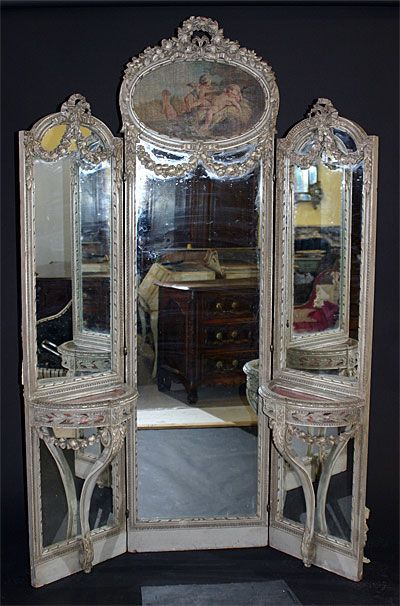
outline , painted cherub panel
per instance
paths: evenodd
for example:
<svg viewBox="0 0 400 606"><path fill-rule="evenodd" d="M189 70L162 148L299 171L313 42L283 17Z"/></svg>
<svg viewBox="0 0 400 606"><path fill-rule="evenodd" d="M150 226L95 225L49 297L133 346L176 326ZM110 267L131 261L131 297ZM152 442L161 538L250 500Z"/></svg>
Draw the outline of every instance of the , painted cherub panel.
<svg viewBox="0 0 400 606"><path fill-rule="evenodd" d="M133 108L140 121L148 128L162 135L183 140L219 140L237 137L248 131L259 122L265 108L265 100L263 88L251 74L235 66L211 61L186 61L168 64L144 75L136 86L133 96Z"/></svg>

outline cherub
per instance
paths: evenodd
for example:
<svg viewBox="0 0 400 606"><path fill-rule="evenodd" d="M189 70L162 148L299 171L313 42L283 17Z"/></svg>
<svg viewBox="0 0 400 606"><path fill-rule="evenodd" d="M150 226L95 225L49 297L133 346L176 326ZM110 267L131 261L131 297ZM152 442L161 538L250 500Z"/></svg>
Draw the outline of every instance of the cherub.
<svg viewBox="0 0 400 606"><path fill-rule="evenodd" d="M162 91L162 110L168 121L169 120L173 120L177 117L177 113L172 105L171 106L170 100L171 94L169 90L166 89Z"/></svg>
<svg viewBox="0 0 400 606"><path fill-rule="evenodd" d="M209 108L211 104L207 97L210 94L214 91L210 77L206 73L200 76L198 83L191 83L187 84L192 88L192 91L185 96L184 100L187 112L191 112L195 108Z"/></svg>
<svg viewBox="0 0 400 606"><path fill-rule="evenodd" d="M239 85L235 84L229 84L221 94L214 97L209 108L206 113L204 123L200 130L203 132L210 128L214 116L226 108L232 106L236 108L241 114L242 110L240 103L242 99L241 91Z"/></svg>

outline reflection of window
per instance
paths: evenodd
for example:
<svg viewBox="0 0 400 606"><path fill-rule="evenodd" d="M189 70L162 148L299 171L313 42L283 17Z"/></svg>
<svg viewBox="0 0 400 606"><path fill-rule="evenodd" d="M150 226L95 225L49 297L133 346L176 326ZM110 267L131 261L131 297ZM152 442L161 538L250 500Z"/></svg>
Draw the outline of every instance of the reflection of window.
<svg viewBox="0 0 400 606"><path fill-rule="evenodd" d="M318 180L318 172L316 166L312 166L307 169L302 169L296 166L295 173L295 203L306 202L312 202L314 209L320 204L323 194L320 182Z"/></svg>

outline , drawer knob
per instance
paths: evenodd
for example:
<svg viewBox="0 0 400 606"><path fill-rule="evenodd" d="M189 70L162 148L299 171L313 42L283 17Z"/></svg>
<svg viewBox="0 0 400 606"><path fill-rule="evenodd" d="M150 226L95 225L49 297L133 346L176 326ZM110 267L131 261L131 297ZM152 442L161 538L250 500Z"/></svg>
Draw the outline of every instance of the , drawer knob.
<svg viewBox="0 0 400 606"><path fill-rule="evenodd" d="M216 364L216 368L221 369L223 368L223 363L222 361L218 361Z"/></svg>
<svg viewBox="0 0 400 606"><path fill-rule="evenodd" d="M235 301L233 301L231 305L231 308L234 309L232 310L237 309L238 305L239 304Z"/></svg>
<svg viewBox="0 0 400 606"><path fill-rule="evenodd" d="M216 309L221 311L223 308L222 303L218 302L216 304Z"/></svg>
<svg viewBox="0 0 400 606"><path fill-rule="evenodd" d="M216 339L220 341L224 340L223 339L223 334L222 332L218 332L216 335Z"/></svg>
<svg viewBox="0 0 400 606"><path fill-rule="evenodd" d="M238 336L238 331L234 330L231 333L231 335L232 339L236 339Z"/></svg>
<svg viewBox="0 0 400 606"><path fill-rule="evenodd" d="M232 361L232 365L234 369L235 368L239 365L239 361L235 359L235 360Z"/></svg>

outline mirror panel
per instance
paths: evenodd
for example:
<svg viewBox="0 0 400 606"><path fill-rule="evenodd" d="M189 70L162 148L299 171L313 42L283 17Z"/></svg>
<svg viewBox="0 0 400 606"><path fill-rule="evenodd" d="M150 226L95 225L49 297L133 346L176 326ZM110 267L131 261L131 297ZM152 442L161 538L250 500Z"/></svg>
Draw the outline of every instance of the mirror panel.
<svg viewBox="0 0 400 606"><path fill-rule="evenodd" d="M294 168L297 190L310 180L309 170L312 178L323 171L328 178L326 183L322 177L321 193L325 189L341 204L330 204L318 228L305 224L314 222L309 218L305 221L295 197L293 229L294 242L293 251L293 326L292 337L287 352L287 367L318 375L341 376L353 380L357 377L359 350L358 334L360 301L360 274L363 176L363 161L351 167L331 167L322 163L309 169ZM329 347L318 342L316 333L323 334L322 338L330 341ZM311 210L310 200L308 212L313 215L316 209ZM326 196L323 192L320 203L321 207ZM332 207L336 209L333 215L329 216Z"/></svg>
<svg viewBox="0 0 400 606"><path fill-rule="evenodd" d="M143 521L156 520L255 517L257 513L257 425L232 427L223 424L221 418L221 426L198 427L192 422L193 427L187 428L157 430L141 429L138 433L138 518ZM224 415L223 403L214 401L209 409L209 416L213 415L217 418ZM199 403L199 411L204 410ZM232 393L231 402L236 394Z"/></svg>
<svg viewBox="0 0 400 606"><path fill-rule="evenodd" d="M75 151L54 162L35 160L33 174L35 184L36 256L35 266L37 297L36 301L37 333L38 379L43 380L60 376L78 376L82 373L91 374L111 369L110 338L110 311L111 307L110 262L112 248L111 235L111 160L95 165L82 161ZM88 135L86 142L93 150L101 146L98 137ZM84 348L85 358L78 354L79 344ZM96 356L96 347L105 350ZM75 188L75 173L78 184Z"/></svg>
<svg viewBox="0 0 400 606"><path fill-rule="evenodd" d="M35 215L36 242L35 249L37 343L37 378L41 380L66 375L67 371L62 365L57 346L72 339L72 209L70 172L71 168L71 157L66 156L54 162L35 160L33 165Z"/></svg>
<svg viewBox="0 0 400 606"><path fill-rule="evenodd" d="M125 382L123 341L124 313L123 289L122 140L115 139L105 125L91 115L90 106L81 94L73 94L61 107L61 111L42 118L30 130L19 132L20 150L22 300L23 375L26 427L27 480L32 582L35 588L81 570L89 573L94 563L122 553L126 547L125 469L123 456L127 426L130 421L135 393Z"/></svg>
<svg viewBox="0 0 400 606"><path fill-rule="evenodd" d="M294 167L293 245L293 338L305 333L337 332L343 325L344 319L341 315L344 308L341 304L345 291L345 273L342 267L345 255L342 239L345 207L345 174L343 169L333 169L322 163L305 168Z"/></svg>
<svg viewBox="0 0 400 606"><path fill-rule="evenodd" d="M260 171L259 166L237 178L217 177L202 167L178 177L159 178L139 163L136 174L138 314L138 383L139 395L137 417L138 519L142 521L175 519L252 517L258 513L258 417L246 397L244 364L258 358L259 320L259 252L258 241L259 221Z"/></svg>
<svg viewBox="0 0 400 606"><path fill-rule="evenodd" d="M110 335L110 297L111 293L110 282L112 245L111 234L112 197L111 192L111 162L108 160L96 166L79 166L79 207L80 211L78 215L80 243L81 262L78 266L78 278L81 282L81 286L78 290L80 301L80 316L77 320L83 339L92 333L104 335Z"/></svg>
<svg viewBox="0 0 400 606"><path fill-rule="evenodd" d="M129 233L138 237L128 254L128 289L137 288L137 300L127 303L135 321L128 319L128 364L138 385L137 426L131 442L135 445L135 464L129 463L134 480L128 501L135 514L129 522L128 537L129 550L153 546L154 536L160 529L157 545L176 548L201 543L205 549L231 544L233 524L238 530L234 545L247 543L252 535L255 544L267 544L267 468L268 436L265 417L258 414L257 388L246 390L246 378L251 375L255 385L258 380L258 368L265 375L270 373L271 313L260 323L261 308L270 309L272 297L272 215L274 132L279 97L272 69L252 52L227 39L214 20L192 16L179 27L177 35L136 57L128 64L119 94L125 140ZM175 503L168 483L169 477L179 498ZM169 494L164 503L156 494L161 485L160 494ZM197 526L202 525L206 533L198 533Z"/></svg>

